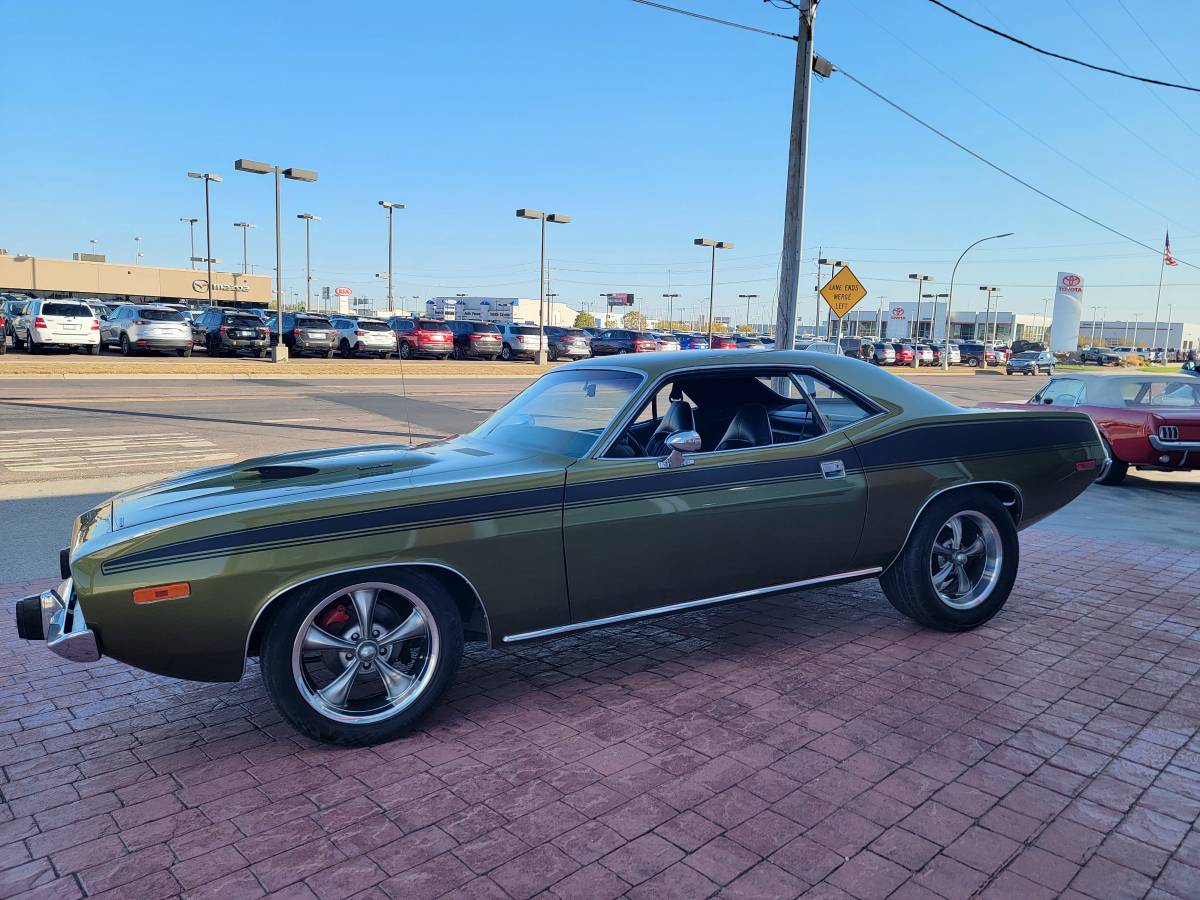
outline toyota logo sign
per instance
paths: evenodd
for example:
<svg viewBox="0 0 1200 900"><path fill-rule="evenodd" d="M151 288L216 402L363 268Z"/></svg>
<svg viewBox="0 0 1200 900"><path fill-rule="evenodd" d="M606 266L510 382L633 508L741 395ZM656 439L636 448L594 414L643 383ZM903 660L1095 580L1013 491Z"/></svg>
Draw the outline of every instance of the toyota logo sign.
<svg viewBox="0 0 1200 900"><path fill-rule="evenodd" d="M1078 275L1065 275L1062 280L1063 286L1068 288L1077 286L1080 283L1081 279Z"/></svg>
<svg viewBox="0 0 1200 900"><path fill-rule="evenodd" d="M902 320L906 318L905 308L898 306L891 309L891 319L896 320Z"/></svg>

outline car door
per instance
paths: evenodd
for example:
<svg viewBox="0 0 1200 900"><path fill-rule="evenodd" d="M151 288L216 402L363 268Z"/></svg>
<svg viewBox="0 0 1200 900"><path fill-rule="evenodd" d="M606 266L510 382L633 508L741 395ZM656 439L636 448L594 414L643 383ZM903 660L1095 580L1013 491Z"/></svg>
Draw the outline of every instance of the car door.
<svg viewBox="0 0 1200 900"><path fill-rule="evenodd" d="M747 592L752 593L847 572L852 566L862 532L866 505L866 481L852 444L839 427L827 428L794 383L789 383L787 395L768 400L776 407L771 429L784 442L729 450L711 449L687 455L688 465L663 469L660 456L613 458L623 431L567 470L563 531L572 618L583 622ZM672 402L689 402L686 387L681 401L671 401L672 384L656 386L651 417L642 421L644 410L627 427L646 431L667 415ZM778 367L763 367L763 382L789 371ZM718 447L717 439L705 434L705 446ZM705 417L703 406L693 408L693 416ZM699 425L710 429L715 420Z"/></svg>
<svg viewBox="0 0 1200 900"><path fill-rule="evenodd" d="M108 315L100 320L100 336L102 345L107 345L116 343L117 339L114 333L114 328L120 320L124 307L109 312Z"/></svg>

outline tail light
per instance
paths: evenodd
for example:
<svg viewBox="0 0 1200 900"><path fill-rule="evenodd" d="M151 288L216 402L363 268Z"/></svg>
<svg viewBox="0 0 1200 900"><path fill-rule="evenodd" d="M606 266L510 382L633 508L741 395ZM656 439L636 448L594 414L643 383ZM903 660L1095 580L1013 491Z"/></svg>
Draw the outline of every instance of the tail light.
<svg viewBox="0 0 1200 900"><path fill-rule="evenodd" d="M297 327L293 329L293 335L297 337L301 336L301 329Z"/></svg>
<svg viewBox="0 0 1200 900"><path fill-rule="evenodd" d="M134 319L136 320L133 320L132 324L137 325L142 325L146 324L146 320L140 320Z"/></svg>
<svg viewBox="0 0 1200 900"><path fill-rule="evenodd" d="M218 329L219 334L220 333L225 333L227 332L227 328L225 325L221 325Z"/></svg>
<svg viewBox="0 0 1200 900"><path fill-rule="evenodd" d="M40 315L35 317L34 326L36 328L48 328L47 324L44 318Z"/></svg>
<svg viewBox="0 0 1200 900"><path fill-rule="evenodd" d="M98 319L93 318L91 328L91 330L99 330L100 327ZM2 323L3 319L0 319L0 323Z"/></svg>
<svg viewBox="0 0 1200 900"><path fill-rule="evenodd" d="M482 333L471 333L470 336L470 340L483 340L486 336Z"/></svg>
<svg viewBox="0 0 1200 900"><path fill-rule="evenodd" d="M365 332L361 330L355 330L354 334L356 335L354 336L364 336Z"/></svg>

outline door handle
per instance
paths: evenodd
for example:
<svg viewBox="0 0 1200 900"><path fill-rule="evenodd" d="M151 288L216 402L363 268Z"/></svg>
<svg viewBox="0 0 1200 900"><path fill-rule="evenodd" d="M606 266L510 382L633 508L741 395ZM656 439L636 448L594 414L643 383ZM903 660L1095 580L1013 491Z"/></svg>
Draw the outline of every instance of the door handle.
<svg viewBox="0 0 1200 900"><path fill-rule="evenodd" d="M822 461L820 465L823 477L828 480L845 478L845 468L844 463L840 460Z"/></svg>

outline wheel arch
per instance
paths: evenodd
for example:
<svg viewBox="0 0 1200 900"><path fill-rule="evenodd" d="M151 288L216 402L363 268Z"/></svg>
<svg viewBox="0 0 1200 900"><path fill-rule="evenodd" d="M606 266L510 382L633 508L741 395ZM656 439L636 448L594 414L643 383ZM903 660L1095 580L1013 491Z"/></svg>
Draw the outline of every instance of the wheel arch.
<svg viewBox="0 0 1200 900"><path fill-rule="evenodd" d="M488 615L481 597L474 585L460 571L442 563L420 561L388 563L334 570L306 577L272 593L257 611L247 635L243 659L243 675L245 658L258 655L263 633L270 619L270 613L279 608L279 601L298 590L319 580L354 573L381 572L398 569L417 570L435 579L454 599L462 616L465 640L483 640L492 645L492 632Z"/></svg>
<svg viewBox="0 0 1200 900"><path fill-rule="evenodd" d="M931 493L923 502L914 516L899 550L884 569L890 569L903 554L916 528L917 523L932 502L953 493L976 489L983 490L993 495L1004 507L1011 517L1015 528L1019 529L1023 508L1023 496L1019 488L1010 482L1002 481L970 481L945 487Z"/></svg>

